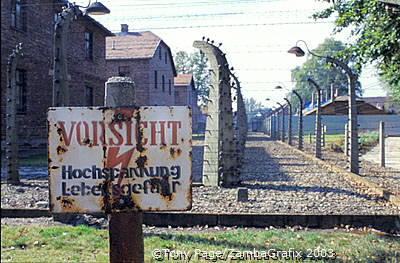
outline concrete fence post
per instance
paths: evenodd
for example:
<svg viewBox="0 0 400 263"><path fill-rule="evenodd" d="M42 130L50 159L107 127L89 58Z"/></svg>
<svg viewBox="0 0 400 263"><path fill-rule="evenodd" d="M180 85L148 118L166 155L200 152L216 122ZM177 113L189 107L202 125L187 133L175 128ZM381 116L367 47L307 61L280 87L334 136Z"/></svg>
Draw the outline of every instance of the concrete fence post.
<svg viewBox="0 0 400 263"><path fill-rule="evenodd" d="M18 153L18 140L17 117L17 101L18 97L16 83L16 70L18 61L22 56L22 45L20 42L13 51L9 58L7 65L7 74L6 103L6 117L5 121L6 125L5 138L6 143L5 148L6 157L7 177L7 182L13 184L17 184L20 180L19 176Z"/></svg>
<svg viewBox="0 0 400 263"><path fill-rule="evenodd" d="M295 95L298 98L300 107L299 108L298 133L298 148L299 150L303 150L303 101L300 95L297 91L293 90L292 91Z"/></svg>
<svg viewBox="0 0 400 263"><path fill-rule="evenodd" d="M247 138L247 116L244 101L241 90L241 84L237 77L232 73L230 73L235 83L236 87L237 109L237 114L236 118L237 128L236 141L237 139L238 147L237 145L239 155L237 155L238 165L238 169L240 169L242 165L241 164L244 156L245 150L245 146ZM263 127L264 133L267 133L268 127L267 117L265 115L263 121Z"/></svg>
<svg viewBox="0 0 400 263"><path fill-rule="evenodd" d="M349 156L349 131L348 124L345 124L344 137L344 152L346 156Z"/></svg>
<svg viewBox="0 0 400 263"><path fill-rule="evenodd" d="M283 106L281 107L282 115L282 124L281 137L281 141L284 142L285 142L285 111Z"/></svg>
<svg viewBox="0 0 400 263"><path fill-rule="evenodd" d="M326 143L326 134L327 130L326 125L323 125L322 128L322 139L321 146L324 147L325 147Z"/></svg>
<svg viewBox="0 0 400 263"><path fill-rule="evenodd" d="M307 78L308 82L312 84L316 90L317 92L317 105L315 127L316 133L315 131L316 136L315 143L315 157L317 158L321 158L321 89L317 83L313 80L311 78Z"/></svg>
<svg viewBox="0 0 400 263"><path fill-rule="evenodd" d="M292 106L290 102L287 98L284 98L286 101L288 105L288 111L289 109L288 116L288 144L291 145L292 145Z"/></svg>
<svg viewBox="0 0 400 263"><path fill-rule="evenodd" d="M270 137L272 138L274 137L273 130L273 114L271 113L269 117L269 121L270 133Z"/></svg>
<svg viewBox="0 0 400 263"><path fill-rule="evenodd" d="M380 165L381 167L385 167L385 123L382 121L381 120L379 127L379 139L380 157Z"/></svg>
<svg viewBox="0 0 400 263"><path fill-rule="evenodd" d="M207 41L194 41L193 46L199 49L202 53L206 55L210 63L211 83L209 95L208 110L206 125L205 143L203 169L203 184L213 186L236 186L239 182L240 172L237 161L238 155L237 143L234 135L230 78L230 74L229 66L224 53L217 47Z"/></svg>
<svg viewBox="0 0 400 263"><path fill-rule="evenodd" d="M109 217L109 232L110 262L113 263L125 262L134 263L144 262L144 248L142 224L143 224L143 216L142 212L128 212L124 213L112 213ZM105 89L105 107L135 106L135 89L133 80L125 77L112 77L106 82Z"/></svg>

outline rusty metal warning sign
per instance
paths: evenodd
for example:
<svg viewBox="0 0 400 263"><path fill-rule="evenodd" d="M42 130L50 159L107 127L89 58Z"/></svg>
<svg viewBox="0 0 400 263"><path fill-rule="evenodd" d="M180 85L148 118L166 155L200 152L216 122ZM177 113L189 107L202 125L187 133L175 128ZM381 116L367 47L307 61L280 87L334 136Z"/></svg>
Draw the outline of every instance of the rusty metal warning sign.
<svg viewBox="0 0 400 263"><path fill-rule="evenodd" d="M90 107L50 108L48 112L48 133L50 208L52 213L94 213L103 212L107 213L137 210L188 210L191 206L191 113L189 108L184 106L159 106L155 107L121 108Z"/></svg>

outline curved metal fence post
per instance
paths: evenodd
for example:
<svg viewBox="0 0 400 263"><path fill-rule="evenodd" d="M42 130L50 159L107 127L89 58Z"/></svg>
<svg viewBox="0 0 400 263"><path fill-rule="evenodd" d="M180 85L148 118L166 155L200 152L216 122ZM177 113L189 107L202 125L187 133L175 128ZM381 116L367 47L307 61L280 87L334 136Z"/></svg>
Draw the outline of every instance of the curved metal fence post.
<svg viewBox="0 0 400 263"><path fill-rule="evenodd" d="M7 77L6 100L7 100L6 107L6 121L5 119L6 127L5 131L6 139L6 143L5 150L6 156L7 178L7 183L15 184L20 182L18 160L18 140L17 117L17 107L18 93L16 83L16 70L18 63L19 59L23 56L22 49L22 43L19 43L13 50L11 55L9 57L7 65Z"/></svg>

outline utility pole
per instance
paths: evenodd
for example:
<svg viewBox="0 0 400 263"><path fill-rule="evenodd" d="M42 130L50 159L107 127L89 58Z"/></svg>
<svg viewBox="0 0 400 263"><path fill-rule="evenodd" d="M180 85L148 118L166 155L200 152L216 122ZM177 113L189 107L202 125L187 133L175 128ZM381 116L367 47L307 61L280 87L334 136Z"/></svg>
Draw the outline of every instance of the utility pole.
<svg viewBox="0 0 400 263"><path fill-rule="evenodd" d="M307 78L308 82L312 84L317 91L317 101L316 120L316 129L315 148L315 157L321 159L321 90L320 88L315 81L310 78Z"/></svg>
<svg viewBox="0 0 400 263"><path fill-rule="evenodd" d="M16 82L16 70L18 63L19 59L23 56L22 49L22 43L19 43L13 50L8 59L7 66L7 77L6 100L6 127L5 131L6 139L6 144L5 148L6 156L7 178L7 182L12 184L16 184L20 182L19 174L18 157L18 140L17 117L17 102L18 96Z"/></svg>

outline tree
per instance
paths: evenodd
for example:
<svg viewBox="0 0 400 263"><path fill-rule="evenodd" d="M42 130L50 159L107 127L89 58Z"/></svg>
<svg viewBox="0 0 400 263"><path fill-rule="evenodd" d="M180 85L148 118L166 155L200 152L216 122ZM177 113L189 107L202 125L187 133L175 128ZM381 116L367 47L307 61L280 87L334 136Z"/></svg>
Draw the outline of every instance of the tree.
<svg viewBox="0 0 400 263"><path fill-rule="evenodd" d="M244 101L245 105L246 113L248 117L248 119L250 119L256 116L258 113L263 114L267 112L269 110L265 108L264 107L261 103L256 101L254 98L250 97L248 100L247 97Z"/></svg>
<svg viewBox="0 0 400 263"><path fill-rule="evenodd" d="M208 61L205 55L198 51L190 54L184 51L178 51L174 56L174 60L177 73L183 74L184 73L192 73L195 81L197 93L198 93L200 102L205 105L208 101L209 89L209 74L207 68L208 68L207 61Z"/></svg>
<svg viewBox="0 0 400 263"><path fill-rule="evenodd" d="M294 89L298 92L305 102L311 101L312 94L316 90L307 82L307 78L310 77L324 90L330 90L331 85L333 85L335 89L339 89L339 95L348 95L348 81L347 76L340 68L329 65L325 62L325 60L315 56L309 56L307 60L303 65L292 70L291 77L296 84ZM344 44L340 41L328 38L313 51L314 53L325 56L332 56L344 50L345 48ZM299 106L299 100L291 93L290 98L291 102L296 110ZM362 95L361 84L357 80L356 87L357 95ZM349 60L345 60L346 63L352 62Z"/></svg>
<svg viewBox="0 0 400 263"><path fill-rule="evenodd" d="M343 29L350 28L352 37L355 38L355 42L345 48L341 54L342 57L354 57L355 69L359 72L364 64L374 62L377 64L377 69L381 79L388 85L393 100L400 103L400 69L400 16L398 12L400 5L397 5L397 13L392 7L396 7L396 5L387 4L377 0L318 0L330 3L330 7L318 13L314 14L314 18L321 19L335 16L335 33L341 32Z"/></svg>

